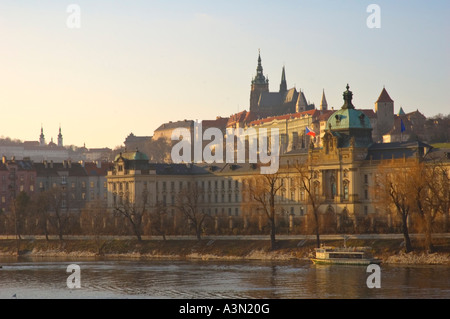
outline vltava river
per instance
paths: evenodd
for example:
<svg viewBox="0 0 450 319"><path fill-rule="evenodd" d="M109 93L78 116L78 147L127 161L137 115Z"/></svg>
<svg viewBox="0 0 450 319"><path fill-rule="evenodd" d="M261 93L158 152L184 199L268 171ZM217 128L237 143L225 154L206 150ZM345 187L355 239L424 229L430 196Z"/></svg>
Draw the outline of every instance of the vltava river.
<svg viewBox="0 0 450 319"><path fill-rule="evenodd" d="M336 298L354 299L359 298L404 298L446 299L450 297L450 266L403 266L381 265L380 280L381 288L368 288L366 281L370 275L365 266L334 266L314 265L308 261L294 262L253 262L138 260L102 260L35 259L1 258L0 263L0 299L16 298L20 299L87 298L153 298L176 299L259 298L284 299L317 298L327 299ZM65 271L70 264L77 264L80 268L80 288L68 289L67 278L72 274Z"/></svg>

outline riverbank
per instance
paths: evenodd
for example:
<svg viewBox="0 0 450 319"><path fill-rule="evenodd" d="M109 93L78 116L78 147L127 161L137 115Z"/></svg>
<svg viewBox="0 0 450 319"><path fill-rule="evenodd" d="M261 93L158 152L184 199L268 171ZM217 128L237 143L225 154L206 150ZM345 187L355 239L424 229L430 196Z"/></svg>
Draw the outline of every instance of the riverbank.
<svg viewBox="0 0 450 319"><path fill-rule="evenodd" d="M231 260L272 260L276 261L307 260L309 255L313 252L315 245L315 240L277 240L277 250L270 251L270 242L263 240L229 239L205 239L200 241L194 240L144 240L140 242L133 239L65 240L42 240L24 239L20 240L18 253L18 241L10 239L2 239L0 243L0 256L58 257L82 258L87 257L161 259ZM402 240L398 239L369 239L347 240L347 246L367 246L372 248L372 254L388 264L439 264L450 265L450 238L441 238L433 240L437 252L430 254L425 252L419 239L413 241L414 252L407 254L403 253ZM323 244L335 246L342 246L343 242L339 240L324 240Z"/></svg>

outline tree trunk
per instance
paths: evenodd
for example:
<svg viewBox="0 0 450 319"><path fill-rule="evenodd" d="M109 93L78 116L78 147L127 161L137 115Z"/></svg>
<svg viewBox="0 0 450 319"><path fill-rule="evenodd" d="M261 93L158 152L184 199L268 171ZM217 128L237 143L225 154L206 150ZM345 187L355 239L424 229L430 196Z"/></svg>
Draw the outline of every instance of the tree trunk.
<svg viewBox="0 0 450 319"><path fill-rule="evenodd" d="M270 221L271 225L270 236L271 246L271 250L275 250L276 248L276 227L274 218L271 218Z"/></svg>
<svg viewBox="0 0 450 319"><path fill-rule="evenodd" d="M62 242L63 238L62 225L61 220L59 214L58 214L57 218L57 222L58 232L59 240L61 240Z"/></svg>
<svg viewBox="0 0 450 319"><path fill-rule="evenodd" d="M316 241L316 247L319 248L320 248L320 240L319 223L319 219L318 212L314 212L315 221L315 225Z"/></svg>
<svg viewBox="0 0 450 319"><path fill-rule="evenodd" d="M132 223L134 232L136 236L138 241L140 242L142 241L142 237L139 229L139 226L134 223L130 220Z"/></svg>
<svg viewBox="0 0 450 319"><path fill-rule="evenodd" d="M428 252L428 253L432 253L434 251L434 247L432 243L432 235L431 237L432 231L432 220L431 211L430 213L426 213L424 217L425 217L425 247Z"/></svg>
<svg viewBox="0 0 450 319"><path fill-rule="evenodd" d="M408 253L412 251L413 250L412 247L409 235L407 223L407 214L402 214L402 230L404 238L405 246L405 252Z"/></svg>

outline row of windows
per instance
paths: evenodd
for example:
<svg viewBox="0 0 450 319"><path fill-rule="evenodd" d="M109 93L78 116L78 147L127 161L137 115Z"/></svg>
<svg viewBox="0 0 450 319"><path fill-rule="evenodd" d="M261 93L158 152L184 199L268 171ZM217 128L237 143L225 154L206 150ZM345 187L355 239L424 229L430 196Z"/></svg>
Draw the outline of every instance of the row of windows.
<svg viewBox="0 0 450 319"><path fill-rule="evenodd" d="M100 188L100 182L98 181L96 182L92 181L89 183L89 187L92 188ZM86 188L86 184L87 185L85 181L83 181L79 183L79 186L82 188ZM75 189L77 185L77 183L75 182L71 182L70 188ZM43 189L44 188L44 182L40 181L42 182L39 182L39 188ZM107 187L107 182L103 182L103 188L106 189ZM53 182L52 185L52 187L56 187L59 185L55 182ZM49 185L49 182L47 181L46 180L45 185L48 189ZM64 185L68 183L62 179L61 184L62 184Z"/></svg>

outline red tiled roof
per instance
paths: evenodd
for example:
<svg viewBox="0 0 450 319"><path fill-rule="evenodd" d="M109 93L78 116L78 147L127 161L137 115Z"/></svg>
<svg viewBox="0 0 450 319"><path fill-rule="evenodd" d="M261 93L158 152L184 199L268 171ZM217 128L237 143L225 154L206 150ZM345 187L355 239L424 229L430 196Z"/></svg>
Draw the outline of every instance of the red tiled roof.
<svg viewBox="0 0 450 319"><path fill-rule="evenodd" d="M214 120L203 120L202 122L202 126L203 128L208 127L224 128L226 127L228 122L229 122L229 118L225 118L219 117Z"/></svg>
<svg viewBox="0 0 450 319"><path fill-rule="evenodd" d="M377 101L375 102L393 102L393 101L390 97L385 88L384 87Z"/></svg>
<svg viewBox="0 0 450 319"><path fill-rule="evenodd" d="M373 109L358 109L361 111L369 118L376 118L377 116L374 111Z"/></svg>
<svg viewBox="0 0 450 319"><path fill-rule="evenodd" d="M106 176L109 169L111 167L115 164L107 162L102 162L100 167L97 166L97 163L93 162L86 162L84 167L86 171L89 176Z"/></svg>
<svg viewBox="0 0 450 319"><path fill-rule="evenodd" d="M314 116L320 112L318 110L314 109L315 110L310 110L302 112L296 113L288 114L277 116L270 117L258 120L255 120L249 123L249 126L256 125L258 125L276 120L283 120L296 118L300 118L307 115Z"/></svg>

